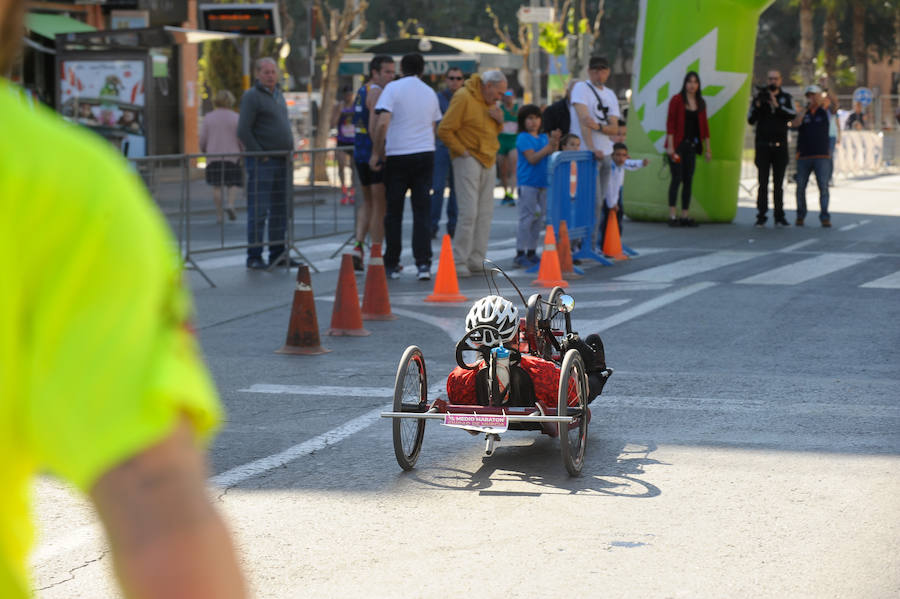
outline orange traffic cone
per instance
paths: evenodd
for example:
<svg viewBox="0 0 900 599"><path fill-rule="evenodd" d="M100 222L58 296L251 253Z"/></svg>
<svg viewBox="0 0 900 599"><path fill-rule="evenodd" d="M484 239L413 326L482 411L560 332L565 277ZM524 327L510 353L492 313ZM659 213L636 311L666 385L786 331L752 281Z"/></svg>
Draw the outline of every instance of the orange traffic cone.
<svg viewBox="0 0 900 599"><path fill-rule="evenodd" d="M301 264L298 268L297 283L294 293L288 331L285 345L274 353L301 355L310 355L326 353L332 351L321 347L320 342L319 331L308 265Z"/></svg>
<svg viewBox="0 0 900 599"><path fill-rule="evenodd" d="M570 242L566 220L560 220L558 252L561 271L563 278L580 278L583 273L575 269L572 258L571 251Z"/></svg>
<svg viewBox="0 0 900 599"><path fill-rule="evenodd" d="M547 225L545 236L545 243L542 255L537 279L532 282L532 285L544 287L567 287L568 283L562 279L562 276L558 251L552 225Z"/></svg>
<svg viewBox="0 0 900 599"><path fill-rule="evenodd" d="M628 256L623 251L622 245L619 232L617 214L611 210L607 217L607 221L602 250L605 255L617 260L627 260Z"/></svg>
<svg viewBox="0 0 900 599"><path fill-rule="evenodd" d="M467 300L466 296L460 294L454 260L450 236L446 233L443 237L440 258L433 293L424 299L425 301L432 302L462 302Z"/></svg>
<svg viewBox="0 0 900 599"><path fill-rule="evenodd" d="M372 334L363 328L362 319L351 254L345 253L342 257L342 261L336 290L330 329L327 334L334 336L366 336Z"/></svg>
<svg viewBox="0 0 900 599"><path fill-rule="evenodd" d="M382 257L380 244L373 244L366 275L364 293L361 312L363 320L393 320L397 318L391 311L386 275Z"/></svg>

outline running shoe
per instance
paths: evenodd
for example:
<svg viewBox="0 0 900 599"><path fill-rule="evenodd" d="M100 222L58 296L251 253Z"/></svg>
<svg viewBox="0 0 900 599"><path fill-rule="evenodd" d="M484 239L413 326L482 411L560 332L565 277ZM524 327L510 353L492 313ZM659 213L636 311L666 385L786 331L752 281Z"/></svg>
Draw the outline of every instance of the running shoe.
<svg viewBox="0 0 900 599"><path fill-rule="evenodd" d="M417 266L417 279L421 281L426 281L431 279L431 274L429 265L422 264Z"/></svg>
<svg viewBox="0 0 900 599"><path fill-rule="evenodd" d="M351 254L352 257L353 267L355 271L360 271L360 272L364 270L364 253L363 248L361 243L357 243L354 247Z"/></svg>

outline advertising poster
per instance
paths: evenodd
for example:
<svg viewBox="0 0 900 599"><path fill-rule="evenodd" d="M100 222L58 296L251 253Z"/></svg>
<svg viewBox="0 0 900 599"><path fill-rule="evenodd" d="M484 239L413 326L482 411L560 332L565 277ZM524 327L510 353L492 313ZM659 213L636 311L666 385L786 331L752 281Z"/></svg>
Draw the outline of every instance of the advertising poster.
<svg viewBox="0 0 900 599"><path fill-rule="evenodd" d="M89 128L108 140L127 157L140 157L146 155L144 64L142 60L67 60L60 63L60 111L64 117Z"/></svg>

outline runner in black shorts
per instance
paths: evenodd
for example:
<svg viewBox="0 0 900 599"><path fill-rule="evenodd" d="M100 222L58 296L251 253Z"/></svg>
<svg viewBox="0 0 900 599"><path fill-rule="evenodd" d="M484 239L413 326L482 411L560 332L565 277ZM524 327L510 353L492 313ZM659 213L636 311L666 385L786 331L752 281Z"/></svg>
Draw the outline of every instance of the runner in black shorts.
<svg viewBox="0 0 900 599"><path fill-rule="evenodd" d="M360 180L361 186L368 186L374 184L383 184L383 170L373 171L367 162L357 162L356 166Z"/></svg>

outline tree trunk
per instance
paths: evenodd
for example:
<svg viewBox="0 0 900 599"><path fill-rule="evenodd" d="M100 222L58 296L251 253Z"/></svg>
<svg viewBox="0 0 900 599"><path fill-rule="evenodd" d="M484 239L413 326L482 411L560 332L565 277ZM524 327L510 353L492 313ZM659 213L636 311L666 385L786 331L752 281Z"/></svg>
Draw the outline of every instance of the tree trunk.
<svg viewBox="0 0 900 599"><path fill-rule="evenodd" d="M825 84L826 88L832 91L835 89L834 74L836 69L837 57L838 27L837 3L842 0L831 0L831 2L827 3L826 14L823 31L823 52L824 56Z"/></svg>
<svg viewBox="0 0 900 599"><path fill-rule="evenodd" d="M799 21L801 37L800 44L800 52L798 58L800 65L800 73L802 80L802 85L808 85L812 83L815 75L813 62L814 54L813 21L813 17L812 0L800 0Z"/></svg>
<svg viewBox="0 0 900 599"><path fill-rule="evenodd" d="M329 137L333 112L336 106L338 79L338 71L342 53L337 47L331 47L327 51L325 68L322 81L322 98L318 113L318 118L313 148L325 148ZM314 181L319 182L329 182L326 165L326 153L317 153L313 158L315 164Z"/></svg>
<svg viewBox="0 0 900 599"><path fill-rule="evenodd" d="M853 57L856 68L856 75L857 85L862 86L866 86L868 81L867 74L867 57L865 37L865 14L866 10L865 3L857 1L853 3L852 36L852 49Z"/></svg>

